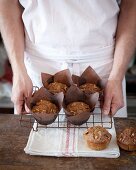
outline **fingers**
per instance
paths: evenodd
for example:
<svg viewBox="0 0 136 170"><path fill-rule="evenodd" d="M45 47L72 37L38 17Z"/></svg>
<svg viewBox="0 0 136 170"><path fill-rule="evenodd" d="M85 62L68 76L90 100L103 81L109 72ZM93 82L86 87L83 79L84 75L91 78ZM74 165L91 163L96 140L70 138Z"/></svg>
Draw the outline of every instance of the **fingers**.
<svg viewBox="0 0 136 170"><path fill-rule="evenodd" d="M23 99L21 102L21 100L17 102L14 102L14 114L21 114L22 112L22 110L24 102Z"/></svg>
<svg viewBox="0 0 136 170"><path fill-rule="evenodd" d="M30 85L29 89L25 95L25 98L31 97L32 95L33 87L31 86ZM30 113L30 110L27 106L25 102L24 106L26 113Z"/></svg>
<svg viewBox="0 0 136 170"><path fill-rule="evenodd" d="M110 112L112 100L112 96L110 94L106 93L105 92L104 101L102 112L103 114L108 115Z"/></svg>
<svg viewBox="0 0 136 170"><path fill-rule="evenodd" d="M102 113L106 115L111 114L113 116L115 115L118 110L124 106L123 99L122 84L122 82L117 80L108 80L108 81L105 88L104 93L104 103L102 109Z"/></svg>
<svg viewBox="0 0 136 170"><path fill-rule="evenodd" d="M27 106L25 102L25 111L28 113L30 113L30 110Z"/></svg>
<svg viewBox="0 0 136 170"><path fill-rule="evenodd" d="M112 116L114 116L118 110L122 108L123 106L124 108L124 104L123 99L119 101L120 100L116 100L116 98L113 98L111 106L111 112Z"/></svg>
<svg viewBox="0 0 136 170"><path fill-rule="evenodd" d="M31 90L29 94L28 92L29 96L28 94L27 97L24 97L23 91L22 93L18 93L16 94L18 95L14 94L11 99L14 104L14 114L25 114L26 112L29 113L30 111L25 102L25 98L29 97L30 95L31 97Z"/></svg>
<svg viewBox="0 0 136 170"><path fill-rule="evenodd" d="M27 74L23 72L23 74L21 71L21 74L15 74L13 77L13 83L12 92L12 96L11 100L12 100L14 104L15 114L19 114L26 111L28 112L29 111L27 107L25 105L25 100L26 98L31 96L32 94L33 86L32 82L30 78Z"/></svg>
<svg viewBox="0 0 136 170"><path fill-rule="evenodd" d="M27 91L26 95L27 93L26 97L24 96L24 92L22 91L17 92L13 91L12 94L12 98L11 99L14 104L14 114L22 114L26 112L27 112L28 114L29 110L25 103L25 98L30 96L31 96L31 89L29 93Z"/></svg>
<svg viewBox="0 0 136 170"><path fill-rule="evenodd" d="M116 99L116 97L112 97L111 99L111 96L105 96L105 98L103 108L102 113L106 115L111 114L113 117L116 113L116 112L124 106L124 103L122 98L120 99Z"/></svg>
<svg viewBox="0 0 136 170"><path fill-rule="evenodd" d="M31 87L28 87L27 91L24 92L24 97L26 98L31 96L33 91L33 86L29 86Z"/></svg>

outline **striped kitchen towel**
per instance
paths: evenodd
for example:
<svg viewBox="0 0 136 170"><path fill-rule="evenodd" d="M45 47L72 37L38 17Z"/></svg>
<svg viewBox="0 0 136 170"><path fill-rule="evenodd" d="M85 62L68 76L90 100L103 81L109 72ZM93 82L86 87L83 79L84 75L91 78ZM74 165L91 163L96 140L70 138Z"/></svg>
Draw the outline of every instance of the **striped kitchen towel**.
<svg viewBox="0 0 136 170"><path fill-rule="evenodd" d="M95 151L90 149L86 144L86 142L83 137L83 134L86 129L84 128L70 128L72 127L64 128L48 128L40 127L37 132L31 130L27 144L24 150L26 154L34 155L47 156L68 157L101 157L112 158L116 158L120 156L120 152L118 146L116 142L116 133L114 125L114 120L111 121L113 121L113 125L111 129L107 130L111 133L112 137L111 141L109 145L105 150L99 151ZM100 117L101 116L97 115L94 120L92 116L91 116L89 121L92 122L92 118L95 122L99 122ZM89 126L99 125L99 123L95 123L97 124L90 124ZM65 116L61 116L61 120L65 119ZM104 120L105 119L106 121L106 117L102 119ZM34 129L36 125L34 123ZM50 125L54 127L54 124ZM68 126L73 126L71 125L70 125Z"/></svg>

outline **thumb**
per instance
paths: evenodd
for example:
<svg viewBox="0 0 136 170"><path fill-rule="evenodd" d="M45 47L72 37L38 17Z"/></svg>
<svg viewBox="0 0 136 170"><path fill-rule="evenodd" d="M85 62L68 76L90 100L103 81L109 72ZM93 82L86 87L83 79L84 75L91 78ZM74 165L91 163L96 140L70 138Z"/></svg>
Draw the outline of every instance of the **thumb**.
<svg viewBox="0 0 136 170"><path fill-rule="evenodd" d="M111 96L106 94L104 97L104 102L103 106L102 111L103 114L108 115L110 111L112 98L111 97Z"/></svg>
<svg viewBox="0 0 136 170"><path fill-rule="evenodd" d="M14 114L21 114L22 110L23 103L23 99L22 101L18 101L18 102L14 104Z"/></svg>
<svg viewBox="0 0 136 170"><path fill-rule="evenodd" d="M14 105L14 114L17 115L19 114L16 107Z"/></svg>
<svg viewBox="0 0 136 170"><path fill-rule="evenodd" d="M27 106L25 102L25 111L28 113L30 113L30 110Z"/></svg>
<svg viewBox="0 0 136 170"><path fill-rule="evenodd" d="M27 92L27 94L25 96L25 101L24 106L26 113L30 113L30 109L28 107L26 103L26 100L30 98L32 96L33 86L31 86Z"/></svg>

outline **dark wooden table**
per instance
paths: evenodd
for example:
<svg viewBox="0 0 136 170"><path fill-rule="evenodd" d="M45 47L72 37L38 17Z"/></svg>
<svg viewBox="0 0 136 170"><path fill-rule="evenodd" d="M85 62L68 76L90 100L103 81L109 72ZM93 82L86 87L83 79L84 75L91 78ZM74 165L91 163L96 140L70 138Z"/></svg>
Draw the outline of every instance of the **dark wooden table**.
<svg viewBox="0 0 136 170"><path fill-rule="evenodd" d="M136 152L128 152L121 150L121 155L120 157L116 159L96 158L66 158L46 157L34 156L26 155L23 150L26 145L28 138L30 130L31 129L20 127L19 121L20 117L18 116L6 114L0 114L0 170L55 170L77 170L75 169L82 170L94 170L98 169L103 170L136 170ZM126 119L116 118L115 121L115 125L117 130L117 134L123 127L132 126L136 126L136 119Z"/></svg>

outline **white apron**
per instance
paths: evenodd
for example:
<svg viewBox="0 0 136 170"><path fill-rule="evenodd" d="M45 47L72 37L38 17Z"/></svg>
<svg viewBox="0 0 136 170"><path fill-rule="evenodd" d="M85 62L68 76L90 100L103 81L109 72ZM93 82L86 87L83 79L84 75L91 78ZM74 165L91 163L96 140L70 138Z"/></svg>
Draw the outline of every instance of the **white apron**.
<svg viewBox="0 0 136 170"><path fill-rule="evenodd" d="M32 80L34 85L41 87L41 78L40 76L41 72L48 72L49 74L53 74L59 71L64 69L69 68L72 74L80 75L89 65L96 71L101 78L106 79L108 78L112 67L113 62L114 42L114 38L116 30L119 7L116 0L105 0L101 1L97 0L58 0L20 0L21 5L25 8L22 16L25 28L26 41L25 56L25 62L28 73ZM123 89L125 106L116 113L116 116L120 116L123 117L127 116L126 105L125 79L123 82Z"/></svg>

